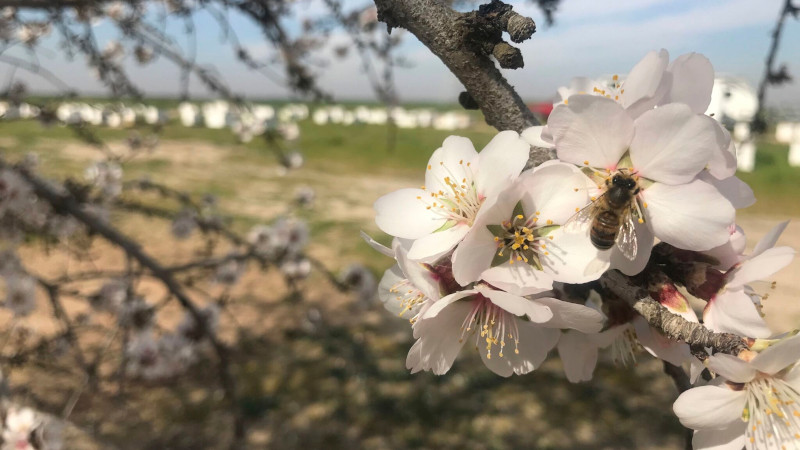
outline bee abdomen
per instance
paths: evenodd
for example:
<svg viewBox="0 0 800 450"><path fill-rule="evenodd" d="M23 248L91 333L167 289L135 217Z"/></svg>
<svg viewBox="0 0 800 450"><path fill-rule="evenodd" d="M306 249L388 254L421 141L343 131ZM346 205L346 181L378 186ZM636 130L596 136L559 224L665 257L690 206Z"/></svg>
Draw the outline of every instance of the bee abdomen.
<svg viewBox="0 0 800 450"><path fill-rule="evenodd" d="M596 216L591 228L590 237L592 244L597 248L603 250L609 249L614 245L619 228L620 222L619 215L611 211L603 211Z"/></svg>

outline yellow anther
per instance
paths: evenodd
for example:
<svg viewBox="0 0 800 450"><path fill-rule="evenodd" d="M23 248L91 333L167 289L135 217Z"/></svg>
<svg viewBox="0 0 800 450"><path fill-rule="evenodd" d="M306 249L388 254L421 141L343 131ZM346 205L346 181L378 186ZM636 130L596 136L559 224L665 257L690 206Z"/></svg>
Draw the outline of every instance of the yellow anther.
<svg viewBox="0 0 800 450"><path fill-rule="evenodd" d="M518 219L522 219L525 217L521 214L520 214L515 217Z"/></svg>
<svg viewBox="0 0 800 450"><path fill-rule="evenodd" d="M586 159L583 163L585 164L583 165L589 165L589 161L587 160Z"/></svg>
<svg viewBox="0 0 800 450"><path fill-rule="evenodd" d="M644 222L642 218L639 218L638 221L639 224L642 224Z"/></svg>

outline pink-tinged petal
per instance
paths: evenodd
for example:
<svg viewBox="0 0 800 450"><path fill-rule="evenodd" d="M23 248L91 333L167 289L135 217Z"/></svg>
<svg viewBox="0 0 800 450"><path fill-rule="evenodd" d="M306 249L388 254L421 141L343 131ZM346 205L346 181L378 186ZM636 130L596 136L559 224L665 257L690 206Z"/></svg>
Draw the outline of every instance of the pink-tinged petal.
<svg viewBox="0 0 800 450"><path fill-rule="evenodd" d="M395 253L399 268L412 285L424 293L429 299L436 300L440 298L440 289L438 281L427 267L419 262L410 260L407 255L410 248L413 244L413 241L401 239L395 239L393 242L393 252Z"/></svg>
<svg viewBox="0 0 800 450"><path fill-rule="evenodd" d="M776 247L765 250L761 253L742 262L740 266L726 274L728 288L736 288L755 281L767 279L791 263L795 257L796 251L789 247Z"/></svg>
<svg viewBox="0 0 800 450"><path fill-rule="evenodd" d="M761 316L751 298L741 290L728 290L721 293L708 302L703 313L704 326L714 331L731 333L754 338L765 338L770 336L771 332Z"/></svg>
<svg viewBox="0 0 800 450"><path fill-rule="evenodd" d="M543 326L562 329L574 329L584 333L594 333L599 332L602 328L605 317L602 313L592 308L578 304L547 297L534 298L535 302L549 307L554 316L546 323Z"/></svg>
<svg viewBox="0 0 800 450"><path fill-rule="evenodd" d="M427 235L419 239L415 240L408 253L408 258L416 261L425 262L434 262L452 250L467 234L470 230L470 226L462 223L442 231L438 231Z"/></svg>
<svg viewBox="0 0 800 450"><path fill-rule="evenodd" d="M689 304L685 296L679 292L676 286L670 283L666 283L656 288L651 288L650 295L669 311L674 314L681 316L687 321L697 323L698 321L696 314Z"/></svg>
<svg viewBox="0 0 800 450"><path fill-rule="evenodd" d="M428 308L422 316L422 320L425 320L434 318L445 309L449 306L467 297L474 296L478 292L472 288L468 290L460 291L446 296L435 302ZM461 302L465 304L470 302Z"/></svg>
<svg viewBox="0 0 800 450"><path fill-rule="evenodd" d="M745 424L741 420L747 397L745 391L734 391L725 387L709 385L690 389L681 394L673 405L673 409L680 421L685 427L698 430L726 428L735 423Z"/></svg>
<svg viewBox="0 0 800 450"><path fill-rule="evenodd" d="M449 370L463 345L461 326L471 307L468 301L454 304L433 318L418 321L414 331L418 339L412 347L407 357L406 366L413 373L423 370L432 372L437 375L445 374Z"/></svg>
<svg viewBox="0 0 800 450"><path fill-rule="evenodd" d="M706 120L712 122L716 133L717 145L711 155L707 168L709 173L716 178L723 179L733 176L737 169L737 165L736 148L730 134L721 124L711 117L705 116L700 116Z"/></svg>
<svg viewBox="0 0 800 450"><path fill-rule="evenodd" d="M577 95L571 97L568 105L554 109L548 120L547 130L553 135L559 160L579 165L586 165L602 168L614 168L630 144L634 131L633 122L623 108L613 100L603 97L591 95Z"/></svg>
<svg viewBox="0 0 800 450"><path fill-rule="evenodd" d="M515 295L524 296L536 294L552 289L553 280L550 275L542 271L536 269L529 264L504 262L505 263L491 268L483 272L480 276L480 278L495 287Z"/></svg>
<svg viewBox="0 0 800 450"><path fill-rule="evenodd" d="M719 429L705 429L694 432L692 443L693 448L699 450L741 450L745 447L746 441L745 431L747 423L741 420L732 422L729 426Z"/></svg>
<svg viewBox="0 0 800 450"><path fill-rule="evenodd" d="M673 341L669 339L650 327L644 318L640 317L636 317L632 322L636 332L637 338L642 346L653 356L671 363L676 366L680 366L692 357L687 344Z"/></svg>
<svg viewBox="0 0 800 450"><path fill-rule="evenodd" d="M521 137L530 145L533 147L544 148L552 148L553 146L551 142L545 141L542 137L542 133L545 127L543 126L536 126L525 129L521 134Z"/></svg>
<svg viewBox="0 0 800 450"><path fill-rule="evenodd" d="M475 185L478 193L486 197L492 197L507 187L510 181L518 176L528 161L530 153L530 145L514 131L502 131L493 138L480 153L478 157L478 165L480 170L475 174Z"/></svg>
<svg viewBox="0 0 800 450"><path fill-rule="evenodd" d="M796 335L779 342L764 350L751 360L751 365L763 373L774 374L799 361L800 361L800 335Z"/></svg>
<svg viewBox="0 0 800 450"><path fill-rule="evenodd" d="M708 250L723 244L729 240L729 226L734 223L735 210L727 200L711 185L700 180L695 180L688 184L673 186L657 183L645 190L641 196L647 205L644 209L645 219L657 238L679 248L698 251Z"/></svg>
<svg viewBox="0 0 800 450"><path fill-rule="evenodd" d="M533 324L518 320L517 323L519 343L517 347L518 353L513 350L513 343L506 345L502 357L496 352L492 352L491 358L484 349L478 349L484 364L495 373L506 378L513 374L522 375L529 373L539 367L545 359L549 350L554 347L558 339L558 331L539 327Z"/></svg>
<svg viewBox="0 0 800 450"><path fill-rule="evenodd" d="M564 226L547 235L553 237L547 245L547 255L540 255L543 270L552 275L554 281L576 284L584 283L598 279L608 268L610 263L610 251L601 251L594 247L589 238L589 230L587 226L575 231L565 231Z"/></svg>
<svg viewBox="0 0 800 450"><path fill-rule="evenodd" d="M373 206L376 212L376 223L381 230L390 235L410 239L417 239L429 234L443 225L447 220L428 208L429 204L423 200L428 193L420 189L407 188L398 190L380 197Z"/></svg>
<svg viewBox="0 0 800 450"><path fill-rule="evenodd" d="M573 383L577 383L591 380L597 363L598 353L597 347L582 333L572 330L562 333L557 345L558 352L562 362L565 374L568 380Z"/></svg>
<svg viewBox="0 0 800 450"><path fill-rule="evenodd" d="M641 176L659 182L671 185L688 183L702 170L706 167L717 144L715 126L701 116L696 115L684 104L669 104L644 113L635 121L635 134L630 146L630 153L633 166Z"/></svg>
<svg viewBox="0 0 800 450"><path fill-rule="evenodd" d="M444 140L441 147L434 152L429 160L425 176L425 185L428 192L450 192L450 188L445 181L445 178L454 179L460 181L465 178L473 181L473 175L479 171L478 164L478 155L472 143L468 138L457 136L450 136Z"/></svg>
<svg viewBox="0 0 800 450"><path fill-rule="evenodd" d="M710 62L705 56L695 53L687 53L676 58L666 70L672 74L671 88L661 103L683 103L688 105L695 114L704 114L708 108L711 100L711 93L714 82L714 69Z"/></svg>
<svg viewBox="0 0 800 450"><path fill-rule="evenodd" d="M738 383L746 383L752 380L756 374L756 369L743 360L731 355L720 353L709 357L707 361L709 369L728 380Z"/></svg>
<svg viewBox="0 0 800 450"><path fill-rule="evenodd" d="M452 269L454 278L460 285L464 286L470 283L478 280L483 272L490 267L494 256L498 252L497 244L492 233L484 227L478 227L472 229L458 246L453 254L452 261Z"/></svg>
<svg viewBox="0 0 800 450"><path fill-rule="evenodd" d="M768 249L773 248L781 235L790 222L788 220L778 224L774 227L757 243L750 256L752 258L759 255Z"/></svg>
<svg viewBox="0 0 800 450"><path fill-rule="evenodd" d="M623 84L624 92L621 96L620 101L632 117L637 117L657 104L669 88L669 78L664 76L669 60L669 53L663 49L658 52L651 51L633 67Z"/></svg>
<svg viewBox="0 0 800 450"><path fill-rule="evenodd" d="M746 208L754 204L756 200L753 191L749 186L736 176L732 176L724 179L720 179L713 177L710 173L702 172L698 178L707 182L712 185L731 203L734 208L739 209Z"/></svg>
<svg viewBox="0 0 800 450"><path fill-rule="evenodd" d="M393 258L395 257L394 251L391 249L383 245L376 241L365 232L361 230L360 234L363 240L369 244L373 249L386 256Z"/></svg>
<svg viewBox="0 0 800 450"><path fill-rule="evenodd" d="M537 167L534 171L527 172L520 177L519 182L523 191L522 200L523 208L528 215L538 212L539 224L551 223L556 224L563 224L576 213L576 209L582 208L589 203L589 196L587 188L594 185L591 180L578 170L574 165L562 163L557 161L551 161Z"/></svg>
<svg viewBox="0 0 800 450"><path fill-rule="evenodd" d="M617 269L627 275L631 276L636 275L642 271L649 260L654 243L655 238L653 233L646 224L639 224L638 221L634 221L634 227L637 238L637 245L638 249L635 257L632 261L626 257L616 245L610 249L610 268Z"/></svg>
<svg viewBox="0 0 800 450"><path fill-rule="evenodd" d="M490 299L492 303L506 311L517 316L526 316L533 322L540 323L549 321L553 316L553 312L545 305L535 302L523 297L498 290L493 289L485 285L477 285L476 290L486 297Z"/></svg>

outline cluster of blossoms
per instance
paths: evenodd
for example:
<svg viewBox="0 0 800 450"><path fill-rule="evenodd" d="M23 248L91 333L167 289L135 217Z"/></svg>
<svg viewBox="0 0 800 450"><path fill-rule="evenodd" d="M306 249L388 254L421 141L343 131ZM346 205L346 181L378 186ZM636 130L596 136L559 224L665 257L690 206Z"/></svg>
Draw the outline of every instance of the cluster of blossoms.
<svg viewBox="0 0 800 450"><path fill-rule="evenodd" d="M674 407L683 423L697 430L695 448L778 448L800 444L800 414L793 402L800 400L793 367L800 356L800 339L763 340L772 334L762 318L758 283L792 262L794 250L774 245L786 224L779 225L745 256L743 234L735 224L735 211L756 201L750 188L735 176L736 154L729 132L705 113L710 101L714 72L708 59L692 52L670 61L667 51L650 52L624 77L597 81L581 77L559 91L563 100L556 104L546 126L498 133L479 154L468 139L451 135L429 159L423 187L395 190L375 202L377 227L394 238L390 249L365 236L370 245L398 262L382 278L378 291L387 310L410 320L416 341L407 355L407 369L446 374L465 343L472 338L487 368L500 375L525 374L539 367L553 348L557 349L570 382L591 380L600 349L611 347L616 362L632 362L639 347L674 365L690 364L693 383L703 371L711 384L686 391ZM698 359L685 342L670 340L598 280L611 269L635 278L668 311L711 331L735 333L759 344L737 356L718 354ZM524 171L531 148L548 149L557 159ZM701 321L689 304L689 296L706 302ZM589 289L576 289L571 286L588 283Z"/></svg>

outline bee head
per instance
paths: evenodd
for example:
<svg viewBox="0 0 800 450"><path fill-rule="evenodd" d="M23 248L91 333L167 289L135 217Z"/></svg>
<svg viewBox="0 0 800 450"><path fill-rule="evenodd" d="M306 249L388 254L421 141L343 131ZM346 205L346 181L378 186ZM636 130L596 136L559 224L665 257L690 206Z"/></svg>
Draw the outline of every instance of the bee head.
<svg viewBox="0 0 800 450"><path fill-rule="evenodd" d="M633 178L625 177L618 175L614 175L611 181L613 185L630 190L634 189L636 186L636 182Z"/></svg>

